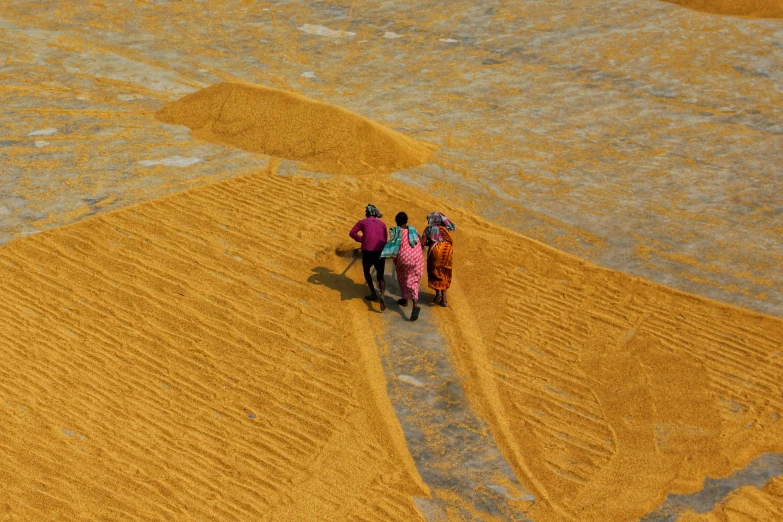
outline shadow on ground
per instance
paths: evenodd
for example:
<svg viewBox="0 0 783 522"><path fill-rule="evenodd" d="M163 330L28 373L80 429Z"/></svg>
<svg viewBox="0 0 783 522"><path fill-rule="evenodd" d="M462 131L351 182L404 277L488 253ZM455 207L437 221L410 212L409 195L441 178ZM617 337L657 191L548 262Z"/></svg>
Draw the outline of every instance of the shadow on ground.
<svg viewBox="0 0 783 522"><path fill-rule="evenodd" d="M356 282L346 274L357 260L353 259L342 273L337 273L329 268L321 266L314 267L311 274L306 281L311 284L324 286L340 293L341 301L347 301L357 299L365 303L369 310L374 310L372 303L363 297L369 292L366 284Z"/></svg>

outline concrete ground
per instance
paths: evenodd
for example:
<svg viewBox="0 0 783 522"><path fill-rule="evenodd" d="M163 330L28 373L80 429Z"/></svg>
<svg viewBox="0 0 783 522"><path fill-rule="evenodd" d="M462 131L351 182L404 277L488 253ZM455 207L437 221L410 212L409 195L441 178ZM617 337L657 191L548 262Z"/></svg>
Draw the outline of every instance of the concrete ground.
<svg viewBox="0 0 783 522"><path fill-rule="evenodd" d="M524 514L534 498L517 480L509 465L498 450L486 422L475 415L467 399L446 340L441 335L431 307L427 301L420 302L421 314L416 322L409 321L412 304L402 307L395 301L400 297L399 288L392 268L389 279L389 308L384 315L385 331L382 339L377 339L386 374L388 393L404 432L408 446L422 478L433 491L432 499L416 499L417 504L428 520L481 520L490 515L505 520L528 520Z"/></svg>

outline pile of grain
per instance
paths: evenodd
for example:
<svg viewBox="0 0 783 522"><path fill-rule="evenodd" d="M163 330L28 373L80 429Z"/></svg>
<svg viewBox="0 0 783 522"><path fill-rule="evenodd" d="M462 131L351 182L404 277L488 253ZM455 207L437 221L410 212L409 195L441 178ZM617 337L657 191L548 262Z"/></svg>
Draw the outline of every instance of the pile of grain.
<svg viewBox="0 0 783 522"><path fill-rule="evenodd" d="M166 106L157 113L157 117L165 123L186 125L192 129L195 137L209 141L222 143L253 152L304 162L306 168L322 172L342 174L388 173L425 163L435 150L434 146L410 138L347 110L315 101L298 94L251 84L235 83L221 83L191 94Z"/></svg>

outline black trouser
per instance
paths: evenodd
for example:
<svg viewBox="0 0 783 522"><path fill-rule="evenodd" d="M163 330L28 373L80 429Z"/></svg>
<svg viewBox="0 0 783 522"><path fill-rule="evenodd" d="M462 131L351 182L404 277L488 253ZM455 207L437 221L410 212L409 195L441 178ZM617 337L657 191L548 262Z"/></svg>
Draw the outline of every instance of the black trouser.
<svg viewBox="0 0 783 522"><path fill-rule="evenodd" d="M375 267L377 279L379 283L383 280L385 269L385 258L381 258L381 251L362 251L362 261L364 276L367 284L374 292L374 287L370 271L371 267Z"/></svg>

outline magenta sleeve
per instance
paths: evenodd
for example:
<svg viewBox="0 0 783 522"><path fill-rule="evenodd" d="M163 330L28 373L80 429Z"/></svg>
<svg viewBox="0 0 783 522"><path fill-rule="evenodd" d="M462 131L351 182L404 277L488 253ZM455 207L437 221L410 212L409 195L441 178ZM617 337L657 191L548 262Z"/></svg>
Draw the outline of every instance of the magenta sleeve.
<svg viewBox="0 0 783 522"><path fill-rule="evenodd" d="M361 230L361 222L357 222L351 230L349 234L351 238L355 240L357 242L362 243L363 241L363 237L359 235L359 231Z"/></svg>

